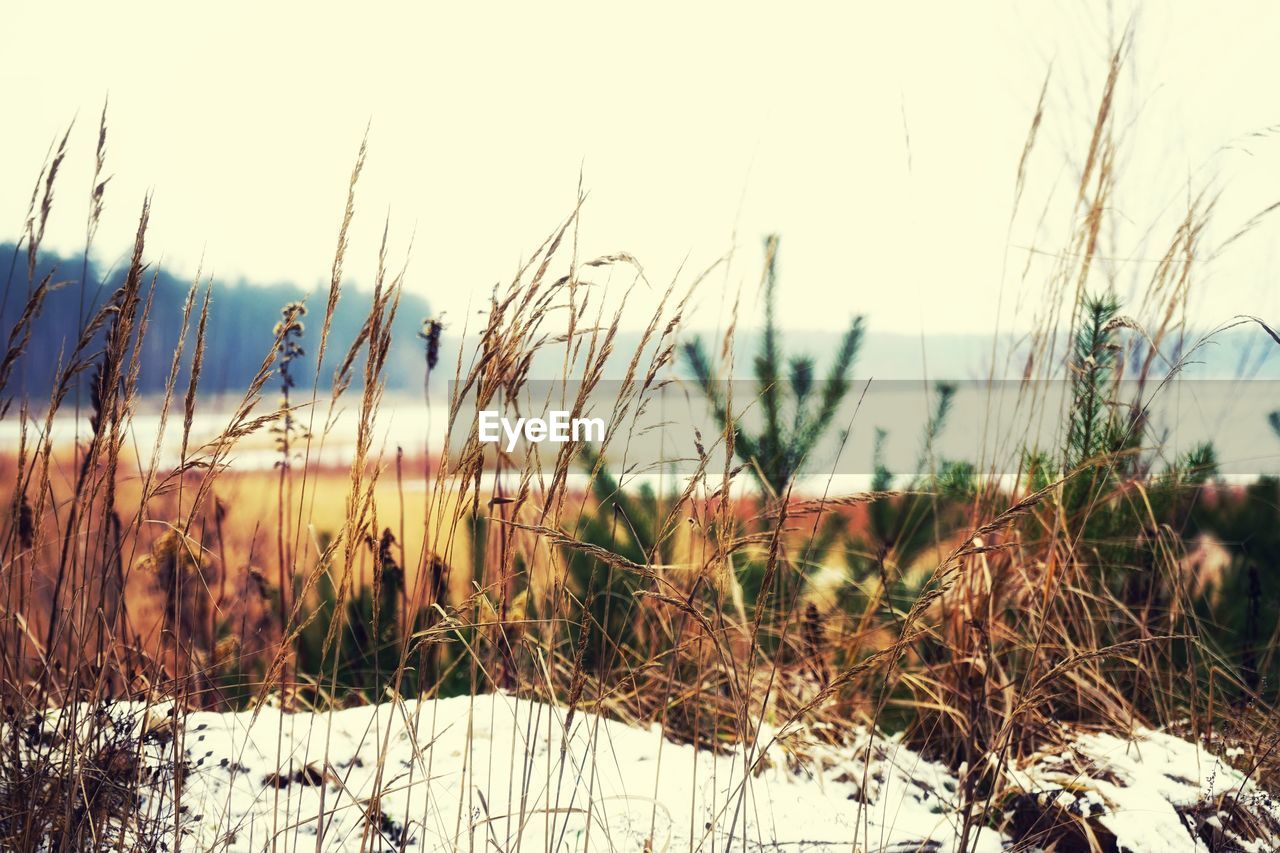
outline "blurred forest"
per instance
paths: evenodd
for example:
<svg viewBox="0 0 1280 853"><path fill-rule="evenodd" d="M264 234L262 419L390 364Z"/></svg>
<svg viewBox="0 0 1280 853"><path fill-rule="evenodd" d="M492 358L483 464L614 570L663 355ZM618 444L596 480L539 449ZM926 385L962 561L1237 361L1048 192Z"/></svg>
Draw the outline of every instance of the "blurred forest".
<svg viewBox="0 0 1280 853"><path fill-rule="evenodd" d="M4 284L0 305L0 327L6 337L14 329L26 304L28 291L47 278L58 288L49 294L39 317L33 322L26 355L11 382L13 390L37 399L48 393L60 364L74 345L86 319L111 296L126 274L123 266L105 269L93 260L41 252L30 277L25 246L0 242L0 271ZM307 290L290 283L261 284L242 280L231 283L214 279L200 389L209 395L245 389L273 345L273 330L286 304L303 299L322 318L327 293L312 301ZM147 286L155 285L149 327L144 339L138 390L144 394L161 394L177 343L184 305L192 282L158 267L148 270ZM393 390L421 391L424 351L417 334L430 310L423 298L404 292L393 325L394 332L387 367L387 386ZM372 292L356 287L345 287L333 318L326 363L333 364L348 350L369 312ZM294 379L307 386L313 380L314 359L299 359ZM306 349L313 335L309 328L301 340ZM86 388L91 376L84 372L79 379ZM189 346L183 358L189 362L193 348ZM201 282L201 299L208 282ZM330 377L321 376L322 388Z"/></svg>

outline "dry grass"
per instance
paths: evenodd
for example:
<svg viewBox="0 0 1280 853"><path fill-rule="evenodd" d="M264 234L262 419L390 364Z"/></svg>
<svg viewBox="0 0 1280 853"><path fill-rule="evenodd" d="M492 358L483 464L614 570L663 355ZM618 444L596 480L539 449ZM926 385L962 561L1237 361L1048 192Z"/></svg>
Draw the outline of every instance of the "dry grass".
<svg viewBox="0 0 1280 853"><path fill-rule="evenodd" d="M963 847L974 829L997 821L1016 792L1003 768L1067 736L1065 725L1120 731L1160 724L1236 746L1255 777L1276 781L1274 697L1222 655L1182 567L1186 542L1150 500L1155 474L1129 464L1131 445L1099 458L1070 458L1041 481L1028 469L1014 487L984 478L914 555L886 541L864 577L846 573L824 592L810 567L845 563L873 504L902 508L911 496L888 492L803 499L730 488L747 475L733 458L734 430L700 438L698 469L674 494L655 500L641 529L621 498L575 491L572 474L610 475L574 442L498 457L472 434L451 437L459 451L441 459L381 452L377 429L391 325L408 271L385 243L374 265L375 287L362 335L348 353L326 353L328 324L343 293L347 240L365 148L352 171L326 305L311 307L312 329L294 309L262 344L262 367L214 439L192 441L211 284L193 281L160 412L182 436L179 462L161 466L159 447L136 449L129 439L142 341L152 317L145 204L124 283L84 324L47 399L5 398L6 415L22 424L22 444L3 464L3 617L0 632L5 717L0 834L14 848L131 847L147 828L126 795L98 784L128 779L141 746L102 742L105 723L84 711L112 699L175 699L184 707L259 706L270 699L291 707L499 688L630 721L660 723L670 737L713 748L742 743L763 761L762 722L787 749L802 753L815 737L837 741L855 725L908 730L911 741L964 771ZM626 445L626 426L674 368L687 300L703 279L656 286L629 255L580 260L575 253L581 202L506 286L495 289L479 329L448 329L472 342L452 369L459 390L440 424L462 431L469 411L524 397L535 352L562 353L560 392L574 410L598 389L610 360L627 364L607 443ZM1063 371L1062 331L1082 328L1115 180L1114 95L1122 54L1116 54L1079 179L1074 229L1048 278L1051 309L1030 345L1027 375ZM1190 203L1132 319L1118 318L1106 333L1139 330L1125 345L1150 346L1139 376L1158 384L1155 353L1185 329L1185 300L1212 200ZM664 294L634 357L614 351L627 294L609 308L596 294L606 273ZM53 281L27 281L23 318L9 336L0 387L20 368L30 324ZM67 144L64 138L34 194L25 248L35 259ZM89 428L73 451L45 438L87 376ZM56 749L19 742L24 725L47 708L59 708L71 737ZM227 469L234 448L274 436L281 462L270 474ZM355 446L340 462L325 444L339 409L358 415ZM298 389L288 377L291 360L315 357L331 384ZM1145 522L1100 538L1095 521L1121 508ZM1119 553L1141 561L1142 586L1124 583ZM1044 110L1040 105L1019 171L1017 199ZM95 179L89 240L103 211L103 184ZM753 401L724 400L731 421ZM718 345L731 357L735 322ZM1039 406L1034 382L1019 405ZM353 648L363 682L351 685ZM1045 827L1008 827L1032 838ZM5 286L22 293L20 270ZM38 803L18 820L17 802ZM425 347L442 332L426 325Z"/></svg>

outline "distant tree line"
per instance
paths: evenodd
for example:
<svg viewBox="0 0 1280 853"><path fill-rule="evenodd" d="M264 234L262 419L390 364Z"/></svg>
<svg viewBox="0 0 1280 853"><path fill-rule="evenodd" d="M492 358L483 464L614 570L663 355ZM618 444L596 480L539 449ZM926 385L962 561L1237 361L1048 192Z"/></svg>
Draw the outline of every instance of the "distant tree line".
<svg viewBox="0 0 1280 853"><path fill-rule="evenodd" d="M34 275L29 275L26 248L0 242L0 283L3 287L3 301L0 305L0 347L4 347L23 312L29 291L48 276L61 285L47 297L9 387L37 400L51 389L55 375L91 313L107 301L123 279L123 269L105 269L91 259L86 269L83 258L42 252L37 258ZM312 294L294 284L227 283L214 278L200 388L203 393L241 392L247 386L273 344L273 329L285 304L304 299L310 310L301 344L308 354L293 367L297 384L308 387L314 379L314 357L328 293ZM147 287L155 286L148 331L143 339L139 390L145 394L162 393L181 331L181 317L191 282L157 267L148 270ZM421 390L425 366L423 342L417 335L430 311L424 298L404 293L394 322L392 349L385 374L390 388L397 390ZM328 385L334 367L354 341L371 305L372 292L346 285L335 310L320 385ZM190 362L199 310L198 298L184 358Z"/></svg>

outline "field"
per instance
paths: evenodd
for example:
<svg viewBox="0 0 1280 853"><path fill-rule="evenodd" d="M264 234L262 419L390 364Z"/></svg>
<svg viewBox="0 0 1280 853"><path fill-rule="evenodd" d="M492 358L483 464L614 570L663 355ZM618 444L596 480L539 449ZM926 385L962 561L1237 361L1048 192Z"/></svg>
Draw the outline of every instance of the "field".
<svg viewBox="0 0 1280 853"><path fill-rule="evenodd" d="M213 403L201 390L209 312L219 288L197 277L175 316L160 316L144 205L129 261L62 350L49 388L24 382L31 332L55 290L107 284L36 272L64 148L56 148L38 181L4 293L21 306L0 359L0 410L18 437L0 464L3 575L0 842L6 849L411 850L437 849L1274 850L1280 843L1279 673L1280 480L1224 481L1210 443L1173 452L1147 418L1148 405L1223 328L1202 330L1184 308L1201 259L1222 247L1201 245L1211 201L1193 196L1133 304L1124 305L1093 273L1115 183L1117 55L1082 162L1071 229L1040 280L1053 306L1020 348L1021 404L1051 422L1048 432L1001 437L1001 459L939 456L956 390L938 382L911 470L889 470L878 457L866 489L832 490L840 462L817 460L862 419L857 359L869 321L854 318L836 351L817 357L775 323L781 241L764 240L760 279L766 313L755 351L734 346L745 312L713 338L683 326L688 301L718 287L709 273L652 283L632 256L577 257L582 197L511 280L496 288L473 328L424 317L416 346L424 386L448 376L452 393L425 418L419 447L387 445L385 381L406 273L384 244L366 297L343 290L364 148L351 174L327 293L283 306L242 395ZM609 413L606 439L503 449L479 441L472 423L479 410L536 407L549 387L575 412L590 404ZM647 401L678 378L705 406L711 429L671 428L683 443L668 459L634 457ZM634 352L616 347L632 289L657 295ZM329 337L338 303L359 297L368 311L353 342L338 348ZM87 236L104 208L104 114ZM1230 328L1280 346L1276 330L1243 317ZM1067 385L1062 411L1047 411L1040 378ZM1042 116L1037 111L1016 174L1016 205ZM143 369L165 375L162 393L139 391ZM149 440L140 442L133 418L146 411ZM169 348L147 346L162 323Z"/></svg>

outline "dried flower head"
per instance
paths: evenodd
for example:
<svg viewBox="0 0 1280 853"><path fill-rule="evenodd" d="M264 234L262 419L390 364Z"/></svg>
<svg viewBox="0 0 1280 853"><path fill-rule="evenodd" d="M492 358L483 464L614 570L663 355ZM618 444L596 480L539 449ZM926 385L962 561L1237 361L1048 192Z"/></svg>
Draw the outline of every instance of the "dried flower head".
<svg viewBox="0 0 1280 853"><path fill-rule="evenodd" d="M428 370L434 369L438 363L441 335L444 328L443 322L438 318L425 318L418 336L425 341L425 353Z"/></svg>

